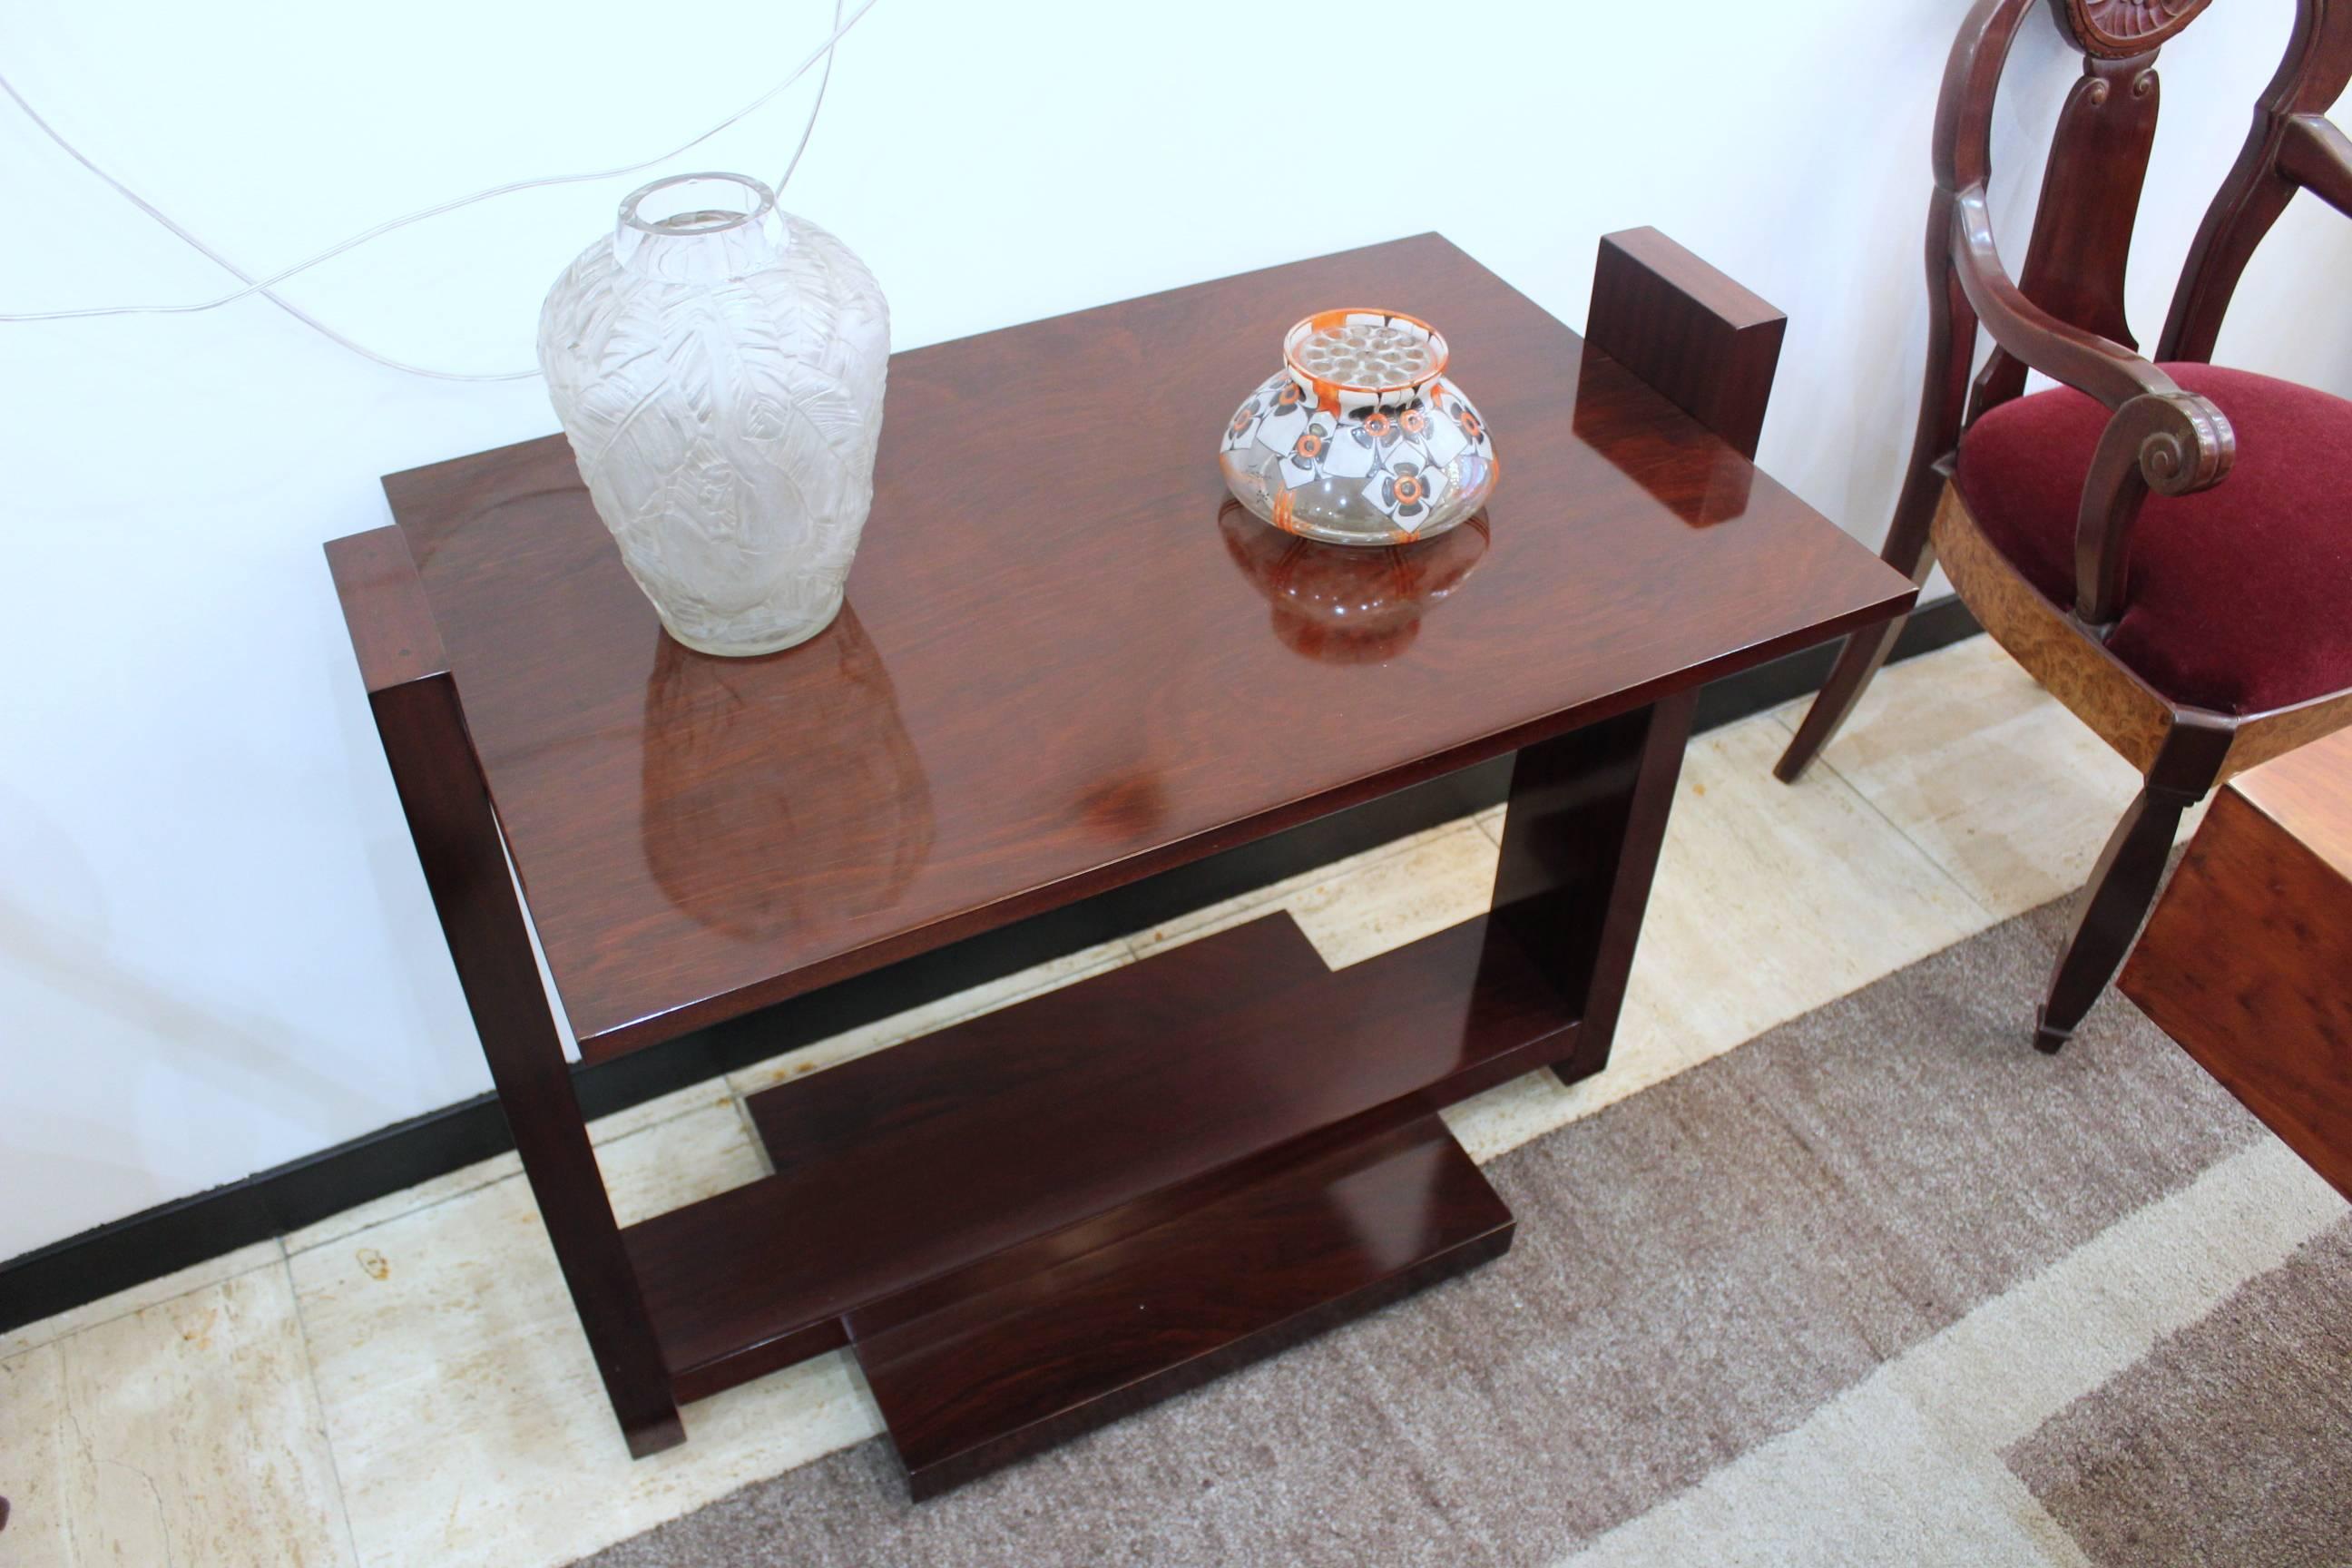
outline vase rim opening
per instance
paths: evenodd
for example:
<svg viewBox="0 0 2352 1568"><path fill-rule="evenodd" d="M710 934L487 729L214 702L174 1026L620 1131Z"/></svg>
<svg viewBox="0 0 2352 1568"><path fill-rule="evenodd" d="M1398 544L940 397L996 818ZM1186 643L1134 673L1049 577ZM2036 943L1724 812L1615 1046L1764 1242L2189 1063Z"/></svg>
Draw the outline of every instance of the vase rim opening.
<svg viewBox="0 0 2352 1568"><path fill-rule="evenodd" d="M648 235L666 237L708 236L762 223L775 209L776 195L771 187L751 176L722 172L704 172L669 175L646 184L623 198L618 214L623 226Z"/></svg>
<svg viewBox="0 0 2352 1568"><path fill-rule="evenodd" d="M1347 307L1318 311L1296 322L1285 334L1283 347L1284 365L1301 385L1319 398L1328 394L1384 395L1416 391L1437 380L1445 370L1451 354L1445 338L1426 321L1401 311L1371 307ZM1307 353L1311 340L1330 334L1369 331L1386 333L1420 348L1412 370L1389 376L1337 374L1329 363Z"/></svg>

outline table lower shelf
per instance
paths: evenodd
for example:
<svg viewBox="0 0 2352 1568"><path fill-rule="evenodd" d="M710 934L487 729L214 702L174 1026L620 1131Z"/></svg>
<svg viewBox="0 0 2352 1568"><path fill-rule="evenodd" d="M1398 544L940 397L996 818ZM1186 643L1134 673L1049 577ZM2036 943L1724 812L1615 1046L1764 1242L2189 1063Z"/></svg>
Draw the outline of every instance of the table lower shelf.
<svg viewBox="0 0 2352 1568"><path fill-rule="evenodd" d="M854 1343L920 1497L1502 1251L1510 1216L1433 1113L1442 1105L1545 1063L1578 1064L1576 1018L1514 937L1482 916L1343 971L1328 971L1286 914L1276 914L763 1093L749 1102L776 1173L625 1231L677 1397L688 1401L833 1348Z"/></svg>
<svg viewBox="0 0 2352 1568"><path fill-rule="evenodd" d="M1378 1133L1315 1141L1327 1146L1057 1263L903 1319L889 1306L849 1318L854 1348L919 1500L1214 1377L1501 1254L1511 1244L1509 1211L1438 1118L1432 1114Z"/></svg>

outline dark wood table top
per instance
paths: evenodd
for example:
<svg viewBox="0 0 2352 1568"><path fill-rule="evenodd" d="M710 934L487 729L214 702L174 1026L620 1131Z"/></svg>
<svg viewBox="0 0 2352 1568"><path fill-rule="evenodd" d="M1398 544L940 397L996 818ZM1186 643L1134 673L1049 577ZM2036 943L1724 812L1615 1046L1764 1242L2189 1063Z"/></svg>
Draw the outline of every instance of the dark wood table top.
<svg viewBox="0 0 2352 1568"><path fill-rule="evenodd" d="M421 575L551 970L585 1055L593 1058L676 1035L1516 748L1887 615L1908 602L1911 584L1642 383L1442 237L1426 235L900 353L892 362L874 507L840 620L811 644L759 660L714 659L667 641L595 516L561 436L390 476L385 487ZM1340 552L1288 540L1228 506L1213 454L1234 406L1278 365L1282 331L1311 310L1366 303L1433 321L1453 343L1453 375L1494 430L1503 477L1482 524L1399 552Z"/></svg>

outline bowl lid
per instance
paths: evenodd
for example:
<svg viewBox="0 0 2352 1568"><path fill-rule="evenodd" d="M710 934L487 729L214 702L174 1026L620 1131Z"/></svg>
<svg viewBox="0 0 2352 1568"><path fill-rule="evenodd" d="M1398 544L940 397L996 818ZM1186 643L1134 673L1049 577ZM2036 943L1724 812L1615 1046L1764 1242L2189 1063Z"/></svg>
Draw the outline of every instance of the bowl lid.
<svg viewBox="0 0 2352 1568"><path fill-rule="evenodd" d="M1426 322L1399 311L1359 307L1319 311L1295 323L1284 336L1285 366L1321 401L1345 394L1352 399L1415 392L1439 377L1450 356L1445 339Z"/></svg>

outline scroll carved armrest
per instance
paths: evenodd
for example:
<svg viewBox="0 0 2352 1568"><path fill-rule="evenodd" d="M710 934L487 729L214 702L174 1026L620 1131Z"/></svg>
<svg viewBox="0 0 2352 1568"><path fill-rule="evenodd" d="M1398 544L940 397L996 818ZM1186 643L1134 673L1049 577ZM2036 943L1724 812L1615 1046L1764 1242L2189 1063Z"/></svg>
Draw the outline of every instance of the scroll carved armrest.
<svg viewBox="0 0 2352 1568"><path fill-rule="evenodd" d="M2300 114L2288 120L2280 145L2277 163L2280 173L2299 186L2310 191L2340 213L2352 216L2352 139L2322 114Z"/></svg>
<svg viewBox="0 0 2352 1568"><path fill-rule="evenodd" d="M2075 537L2076 616L2090 628L2105 628L2120 617L2127 587L2130 531L2149 490L2170 497L2189 494L2219 483L2235 459L2234 434L2229 420L2216 405L2199 395L2178 390L2133 397L2117 408L2103 432L2084 481Z"/></svg>
<svg viewBox="0 0 2352 1568"><path fill-rule="evenodd" d="M2234 436L2227 417L2206 398L2184 391L2155 364L2120 343L2063 321L2030 300L2003 269L1993 243L1983 188L1979 184L1957 195L1954 210L1953 267L1980 321L2002 348L2029 366L2097 400L2113 411L2085 478L2075 534L2076 615L2095 630L2111 625L2120 615L2127 582L2130 530L2148 492L2181 496L2220 483L2235 458Z"/></svg>

